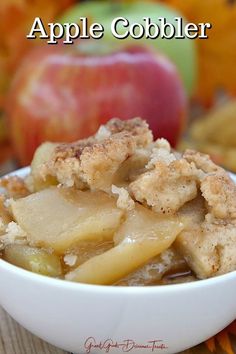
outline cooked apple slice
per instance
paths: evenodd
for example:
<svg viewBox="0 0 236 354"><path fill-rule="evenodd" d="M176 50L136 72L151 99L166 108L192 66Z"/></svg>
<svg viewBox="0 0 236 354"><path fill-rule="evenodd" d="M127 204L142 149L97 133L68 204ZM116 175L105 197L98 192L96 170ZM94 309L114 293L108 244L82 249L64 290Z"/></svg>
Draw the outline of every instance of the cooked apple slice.
<svg viewBox="0 0 236 354"><path fill-rule="evenodd" d="M47 187L58 184L56 178L52 176L48 176L44 179L41 175L41 169L43 164L50 160L51 157L54 151L57 144L55 143L46 142L39 146L36 151L33 158L31 165L31 175L33 179L33 183L34 189L36 191L38 191Z"/></svg>
<svg viewBox="0 0 236 354"><path fill-rule="evenodd" d="M174 241L176 237L183 229L183 225L176 216L159 217L156 213L136 204L136 209L129 212L126 220L120 227L115 236L115 241L118 243L117 246L98 256L92 258L65 276L67 280L93 284L111 284L117 281L144 264L153 257L159 254L169 247Z"/></svg>
<svg viewBox="0 0 236 354"><path fill-rule="evenodd" d="M161 284L163 277L167 275L167 280L169 275L174 275L187 272L190 270L187 264L183 257L178 254L174 247L171 247L166 250L160 254L156 256L149 261L143 266L138 268L136 271L131 273L117 282L115 285L124 286L141 286L156 285Z"/></svg>
<svg viewBox="0 0 236 354"><path fill-rule="evenodd" d="M16 221L28 235L28 239L36 245L51 248L62 255L67 249L76 245L79 241L104 240L112 239L114 233L121 223L123 212L117 208L115 199L102 192L79 191L72 189L65 189L52 187L33 194L24 198L13 201L11 205L13 214Z"/></svg>
<svg viewBox="0 0 236 354"><path fill-rule="evenodd" d="M49 276L56 277L62 275L62 268L61 266L60 257L54 254L49 253L44 250L24 245L17 244L13 244L6 247L4 251L4 259L10 263L30 271L41 274Z"/></svg>

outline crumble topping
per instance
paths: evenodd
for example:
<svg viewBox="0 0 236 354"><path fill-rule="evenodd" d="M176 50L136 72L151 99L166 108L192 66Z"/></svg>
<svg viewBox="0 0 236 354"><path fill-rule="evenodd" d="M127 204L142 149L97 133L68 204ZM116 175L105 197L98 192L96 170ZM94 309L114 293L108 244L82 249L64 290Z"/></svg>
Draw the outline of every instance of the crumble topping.
<svg viewBox="0 0 236 354"><path fill-rule="evenodd" d="M137 147L145 147L149 145L149 144L153 142L153 135L148 125L145 121L140 118L136 118L129 120L121 120L117 118L114 118L109 121L105 126L111 133L113 135L117 133L124 132L124 131L130 133L135 139Z"/></svg>
<svg viewBox="0 0 236 354"><path fill-rule="evenodd" d="M225 170L219 166L217 165L211 160L209 155L198 152L193 150L188 149L184 152L183 157L185 159L190 163L194 163L197 169L198 169L203 173L216 173L220 172L225 173Z"/></svg>
<svg viewBox="0 0 236 354"><path fill-rule="evenodd" d="M155 145L152 150L148 164L146 166L147 169L150 169L155 167L156 163L161 162L165 163L168 165L172 162L176 160L176 156L171 151L171 147L168 141L162 138L163 139L158 139L155 143Z"/></svg>
<svg viewBox="0 0 236 354"><path fill-rule="evenodd" d="M68 144L50 144L50 152L45 151L44 158L37 167L32 166L32 173L29 179L31 188L27 188L25 182L17 177L12 177L2 180L1 186L5 188L7 196L15 199L29 194L29 190L36 190L33 185L41 181L47 181L49 177L53 177L56 184L66 188L73 187L82 190L98 190L117 195L117 207L125 211L134 209L136 203L140 203L160 215L167 214L177 214L187 222L185 228L177 238L175 245L190 267L199 278L205 278L230 271L236 269L236 186L225 170L214 163L209 156L192 150L186 150L183 154L179 154L172 150L167 140L159 139L155 142L146 122L138 118L127 121L113 119L105 125L100 127L97 133L92 137ZM17 242L25 242L27 234L14 222L5 222L2 210L0 217L0 245ZM76 262L76 256L70 254L63 257L66 265L73 266Z"/></svg>
<svg viewBox="0 0 236 354"><path fill-rule="evenodd" d="M118 119L114 119L107 123L107 125L102 127L95 136L69 144L60 144L55 146L54 153L50 156L49 160L43 163L40 170L41 178L46 179L48 175L55 176L59 183L67 187L75 186L81 189L85 188L105 190L105 191L111 187L112 181L115 174L123 162L135 153L136 149L141 147L145 147L153 141L152 134L148 127L147 123L138 118L127 121L122 121Z"/></svg>
<svg viewBox="0 0 236 354"><path fill-rule="evenodd" d="M95 138L97 141L101 141L110 137L111 135L111 133L108 128L103 125L98 129L98 131L95 136Z"/></svg>
<svg viewBox="0 0 236 354"><path fill-rule="evenodd" d="M135 205L135 203L133 199L130 196L128 192L125 188L122 187L120 188L114 185L112 185L112 190L111 188L112 193L118 195L117 206L118 208L126 210L130 210L134 209Z"/></svg>
<svg viewBox="0 0 236 354"><path fill-rule="evenodd" d="M135 142L134 138L130 134L125 132L120 132L122 133L118 133L111 138L106 139L103 143L99 144L95 144L90 147L86 147L80 157L81 178L91 189L95 189L106 190L110 188L115 174L123 162L133 155L135 148Z"/></svg>
<svg viewBox="0 0 236 354"><path fill-rule="evenodd" d="M139 177L134 182L130 184L130 191L136 200L142 203L146 203L148 206L152 207L154 211L161 214L172 213L176 212L182 206L187 202L193 199L197 196L197 190L196 169L194 165L189 163L183 159L177 160L170 163L161 161L156 162L155 167L153 170L146 172Z"/></svg>
<svg viewBox="0 0 236 354"><path fill-rule="evenodd" d="M76 264L78 257L77 255L69 254L68 254L64 256L64 260L65 264L71 267L72 267Z"/></svg>
<svg viewBox="0 0 236 354"><path fill-rule="evenodd" d="M225 219L229 218L230 219L236 219L236 185L226 173L222 171L218 173L209 175L204 178L201 183L201 188L202 194L206 201L208 206L209 212L216 218Z"/></svg>
<svg viewBox="0 0 236 354"><path fill-rule="evenodd" d="M25 244L27 241L27 235L25 232L16 222L12 221L7 225L6 229L6 233L1 236L0 237L0 249L10 244L16 243L19 244Z"/></svg>

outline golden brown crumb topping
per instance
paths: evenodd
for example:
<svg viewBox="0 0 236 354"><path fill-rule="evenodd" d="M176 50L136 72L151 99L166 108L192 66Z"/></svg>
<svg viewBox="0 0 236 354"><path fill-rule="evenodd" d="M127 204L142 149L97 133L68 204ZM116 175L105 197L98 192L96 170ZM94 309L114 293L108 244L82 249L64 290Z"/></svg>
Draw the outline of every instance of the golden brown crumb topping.
<svg viewBox="0 0 236 354"><path fill-rule="evenodd" d="M117 197L117 206L123 212L134 209L138 203L159 214L178 214L186 225L185 229L177 238L176 247L199 278L204 278L236 269L236 186L226 171L213 163L209 156L190 150L181 155L172 150L169 143L164 139L159 139L154 142L152 134L146 122L138 118L126 121L113 119L99 129L95 136L69 144L52 144L46 143L41 151L36 152L32 167L32 182L35 190L43 189L53 184L58 184L64 187L73 187L83 190L100 190ZM17 178L2 181L9 195L15 197L29 193L22 181Z"/></svg>
<svg viewBox="0 0 236 354"><path fill-rule="evenodd" d="M200 190L210 212L214 218L236 218L236 186L226 172L220 167L214 164L208 155L188 150L181 156L172 151L168 142L164 139L159 139L155 142L146 122L138 118L125 121L118 119L113 119L99 129L97 133L92 137L68 144L64 143L55 145L52 152L50 146L50 153L48 159L44 159L39 168L35 169L37 176L32 172L34 178L45 179L49 176L55 177L59 183L67 187L75 186L80 189L90 189L110 191L113 184L117 184L117 172L121 172L126 179L124 184L131 197L135 201L142 203L159 213L175 213L187 202L195 198ZM12 190L27 193L26 187L19 178L7 180L2 182L12 195ZM141 152L142 158L136 161ZM134 175L130 169L135 169Z"/></svg>
<svg viewBox="0 0 236 354"><path fill-rule="evenodd" d="M213 174L207 176L202 180L201 184L201 188L202 194L206 201L210 212L214 217L222 219L236 219L236 186L229 176L224 172Z"/></svg>
<svg viewBox="0 0 236 354"><path fill-rule="evenodd" d="M189 149L184 152L183 157L185 159L189 162L193 162L199 170L200 170L205 173L224 172L224 169L219 166L218 166L210 159L209 155L204 154L193 150L189 150Z"/></svg>
<svg viewBox="0 0 236 354"><path fill-rule="evenodd" d="M187 202L193 199L197 196L197 183L195 173L196 167L183 159L173 161L169 164L162 161L156 162L154 169L146 172L136 179L137 180L130 184L130 190L134 198L139 202L144 203L153 208L153 210L159 213L174 213Z"/></svg>
<svg viewBox="0 0 236 354"><path fill-rule="evenodd" d="M41 167L41 177L44 179L51 175L56 177L59 183L69 187L74 186L81 188L86 188L106 190L112 185L114 175L124 161L134 154L137 148L144 148L153 141L152 134L148 127L147 123L138 118L127 121L122 121L118 119L114 119L109 122L93 137L70 144L60 144L55 147L54 152L50 157L49 161L44 162Z"/></svg>
<svg viewBox="0 0 236 354"><path fill-rule="evenodd" d="M153 141L153 135L146 122L140 118L135 118L131 120L122 120L115 118L111 120L105 125L108 130L113 135L117 133L124 132L129 132L135 139L136 143L138 147L145 147Z"/></svg>

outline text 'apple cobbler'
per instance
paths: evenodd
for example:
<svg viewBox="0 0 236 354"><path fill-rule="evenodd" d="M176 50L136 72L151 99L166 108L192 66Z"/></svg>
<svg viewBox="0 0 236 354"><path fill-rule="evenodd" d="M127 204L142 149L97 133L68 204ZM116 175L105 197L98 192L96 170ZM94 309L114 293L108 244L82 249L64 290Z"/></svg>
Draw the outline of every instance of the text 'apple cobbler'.
<svg viewBox="0 0 236 354"><path fill-rule="evenodd" d="M226 171L212 162L209 156L190 150L180 154L172 150L168 142L164 139L154 140L147 123L139 118L125 121L113 119L99 129L93 137L68 144L45 143L38 148L32 162L30 174L23 179L12 175L1 180L2 193L0 200L0 254L3 259L15 265L36 273L82 283L109 285L132 286L170 284L208 278L236 270L236 186Z"/></svg>

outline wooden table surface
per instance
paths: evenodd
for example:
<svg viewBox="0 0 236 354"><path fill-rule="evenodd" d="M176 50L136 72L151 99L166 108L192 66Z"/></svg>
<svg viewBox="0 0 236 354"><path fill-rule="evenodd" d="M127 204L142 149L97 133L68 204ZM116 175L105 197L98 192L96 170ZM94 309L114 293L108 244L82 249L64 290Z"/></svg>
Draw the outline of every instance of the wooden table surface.
<svg viewBox="0 0 236 354"><path fill-rule="evenodd" d="M0 310L0 354L67 354L67 353L48 344L34 336L27 331L19 325L12 319L6 313L1 307Z"/></svg>

